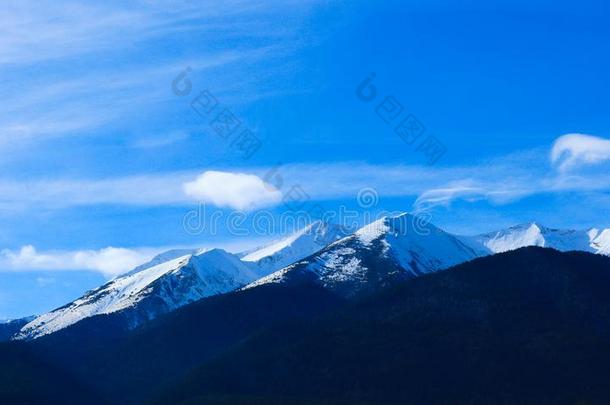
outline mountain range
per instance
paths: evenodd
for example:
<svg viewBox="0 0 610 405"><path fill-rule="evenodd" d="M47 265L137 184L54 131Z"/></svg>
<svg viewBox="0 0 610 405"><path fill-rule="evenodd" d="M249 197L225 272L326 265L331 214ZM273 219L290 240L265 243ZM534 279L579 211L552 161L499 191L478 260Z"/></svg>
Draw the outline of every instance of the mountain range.
<svg viewBox="0 0 610 405"><path fill-rule="evenodd" d="M35 340L0 343L0 403L171 403L182 404L205 403L225 404L334 403L514 403L519 402L544 403L605 403L609 399L610 353L607 343L610 333L610 258L585 252L561 252L549 248L527 247L513 251L477 258L445 270L406 279L357 299L339 296L319 283L268 283L202 299L154 319L134 329L111 335L103 333L113 326L111 315L97 315Z"/></svg>
<svg viewBox="0 0 610 405"><path fill-rule="evenodd" d="M464 236L451 234L408 214L382 218L348 235L340 226L318 221L285 238L250 251L233 254L220 249L202 250L172 250L159 255L150 261L86 294L80 298L53 311L28 320L17 330L11 330L15 340L29 340L53 333L91 317L113 314L114 329L130 330L162 315L204 298L244 288L248 289L270 283L297 284L313 282L345 298L356 298L376 292L395 283L450 267L476 258L529 246L549 247L562 251L582 251L606 255L610 254L610 230L593 229L580 231L551 229L535 223L521 225L476 236Z"/></svg>
<svg viewBox="0 0 610 405"><path fill-rule="evenodd" d="M47 403L305 403L514 403L526 398L536 403L599 403L608 401L610 317L610 259L603 248L606 231L564 231L528 224L477 236L457 236L407 214L382 218L348 235L337 226L319 221L287 238L237 255L219 249L169 251L48 314L18 322L13 330L20 329L11 341L0 343L0 402Z"/></svg>

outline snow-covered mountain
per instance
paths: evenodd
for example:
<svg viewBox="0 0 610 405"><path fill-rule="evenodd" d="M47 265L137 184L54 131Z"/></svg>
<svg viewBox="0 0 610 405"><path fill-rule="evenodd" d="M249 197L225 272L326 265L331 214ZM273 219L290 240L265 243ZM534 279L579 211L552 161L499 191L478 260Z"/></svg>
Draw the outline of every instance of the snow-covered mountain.
<svg viewBox="0 0 610 405"><path fill-rule="evenodd" d="M60 308L37 317L23 327L14 339L31 339L55 332L92 316L120 313L128 328L133 328L146 321L185 305L206 297L234 290L298 260L302 259L318 251L341 235L338 227L321 222L316 222L291 236L250 252L236 255L220 249L204 250L172 250L159 255L150 261L90 292L78 299Z"/></svg>
<svg viewBox="0 0 610 405"><path fill-rule="evenodd" d="M533 246L548 247L563 251L571 251L575 250L608 255L610 254L610 230L606 229L601 231L597 229L583 230L569 230L553 229L534 223L519 225L506 229L488 233L474 237L472 240L482 244L486 247L493 253L498 253L516 249L527 246Z"/></svg>
<svg viewBox="0 0 610 405"><path fill-rule="evenodd" d="M491 253L488 249L475 241L454 236L428 223L423 224L415 217L408 214L383 218L358 230L353 234L331 244L313 256L282 269L250 284L244 288L251 288L269 283L292 283L308 281L318 283L331 290L348 297L376 290L397 281L440 270Z"/></svg>
<svg viewBox="0 0 610 405"><path fill-rule="evenodd" d="M16 337L18 339L31 339L57 331L91 316L126 311L130 326L135 326L158 315L207 296L229 291L261 276L234 255L218 249L196 255L185 255L117 278L98 288L69 304L56 310L38 317L23 327Z"/></svg>

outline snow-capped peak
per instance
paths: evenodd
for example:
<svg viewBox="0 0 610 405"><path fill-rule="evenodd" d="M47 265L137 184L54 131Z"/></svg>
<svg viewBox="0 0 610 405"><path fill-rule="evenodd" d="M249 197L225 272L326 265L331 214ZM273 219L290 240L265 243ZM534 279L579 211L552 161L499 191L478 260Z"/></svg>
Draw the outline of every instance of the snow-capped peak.
<svg viewBox="0 0 610 405"><path fill-rule="evenodd" d="M563 251L568 251L575 250L606 254L610 251L610 233L606 230L600 231L595 228L587 230L577 230L555 229L546 227L535 223L518 225L502 230L481 235L474 238L487 247L493 253L498 253L516 249L527 246L533 246L548 247Z"/></svg>
<svg viewBox="0 0 610 405"><path fill-rule="evenodd" d="M588 235L589 235L591 241L590 245L593 250L597 253L606 255L610 255L610 229L605 229L601 231L594 229L589 231Z"/></svg>
<svg viewBox="0 0 610 405"><path fill-rule="evenodd" d="M405 213L395 216L382 218L375 227L382 230L378 238L386 248L388 252L400 265L404 269L412 273L417 274L440 270L473 258L483 254L459 238L444 231L429 222L424 218ZM370 226L362 229L370 230Z"/></svg>
<svg viewBox="0 0 610 405"><path fill-rule="evenodd" d="M356 237L364 244L366 245L383 236L387 235L416 237L419 236L428 236L436 233L443 232L438 228L430 223L424 218L407 213L402 213L394 216L385 216L369 224L364 226L355 232Z"/></svg>
<svg viewBox="0 0 610 405"><path fill-rule="evenodd" d="M204 251L197 249L173 249L168 251L161 253L152 258L150 261L136 267L132 270L124 274L117 276L122 277L134 274L166 262L182 257L194 255Z"/></svg>
<svg viewBox="0 0 610 405"><path fill-rule="evenodd" d="M545 246L546 242L541 227L534 223L514 226L505 230L501 230L494 233L490 233L483 236L482 240L484 245L488 247L492 252L497 253L515 249L526 246Z"/></svg>

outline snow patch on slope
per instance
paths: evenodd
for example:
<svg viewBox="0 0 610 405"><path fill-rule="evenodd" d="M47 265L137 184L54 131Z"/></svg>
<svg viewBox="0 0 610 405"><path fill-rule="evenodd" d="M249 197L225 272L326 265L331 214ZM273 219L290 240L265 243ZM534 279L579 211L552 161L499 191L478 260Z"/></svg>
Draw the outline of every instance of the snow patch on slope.
<svg viewBox="0 0 610 405"><path fill-rule="evenodd" d="M372 242L380 238L386 234L390 230L387 218L384 217L365 226L356 231L355 234L358 239L363 245L368 246L372 244Z"/></svg>
<svg viewBox="0 0 610 405"><path fill-rule="evenodd" d="M282 269L277 271L271 274L261 278L243 287L242 290L246 290L252 288L267 284L279 284L285 281L285 277L291 270L295 268L297 264L295 264Z"/></svg>

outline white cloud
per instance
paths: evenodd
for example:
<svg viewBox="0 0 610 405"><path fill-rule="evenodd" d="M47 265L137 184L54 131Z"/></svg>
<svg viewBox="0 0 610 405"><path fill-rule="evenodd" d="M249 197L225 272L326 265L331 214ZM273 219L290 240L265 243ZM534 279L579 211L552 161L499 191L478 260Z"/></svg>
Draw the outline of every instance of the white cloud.
<svg viewBox="0 0 610 405"><path fill-rule="evenodd" d="M249 210L278 204L281 200L282 196L280 192L257 176L249 174L214 171L206 171L194 180L184 184L184 190L187 195L202 202L210 203L219 207L227 207L239 210Z"/></svg>
<svg viewBox="0 0 610 405"><path fill-rule="evenodd" d="M63 271L76 270L87 270L99 272L108 277L119 275L151 259L160 250L151 248L132 249L109 247L97 250L57 251L39 252L33 245L27 245L16 251L5 249L0 252L0 264L4 270L22 271L35 270Z"/></svg>
<svg viewBox="0 0 610 405"><path fill-rule="evenodd" d="M555 141L551 151L551 160L553 164L558 165L559 171L564 171L582 166L598 164L605 161L610 160L610 140L590 135L576 134L567 134L560 137Z"/></svg>

